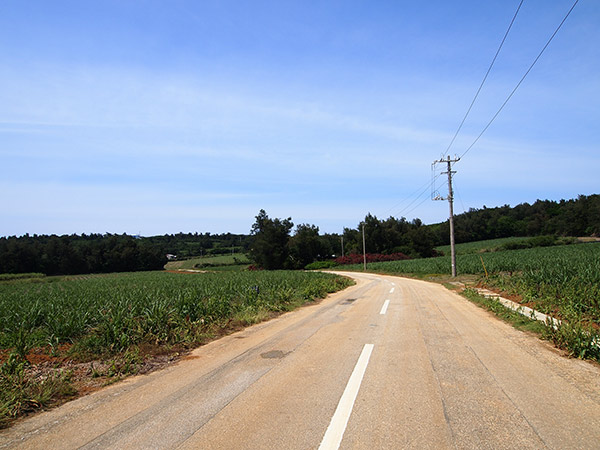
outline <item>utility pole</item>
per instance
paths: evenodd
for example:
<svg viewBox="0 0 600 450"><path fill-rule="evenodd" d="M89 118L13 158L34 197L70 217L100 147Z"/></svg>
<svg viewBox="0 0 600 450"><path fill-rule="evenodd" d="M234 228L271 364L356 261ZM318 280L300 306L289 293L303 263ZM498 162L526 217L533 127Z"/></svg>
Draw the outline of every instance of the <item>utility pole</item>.
<svg viewBox="0 0 600 450"><path fill-rule="evenodd" d="M365 272L367 267L366 256L366 249L365 240L364 221L362 224L362 231L363 249L363 268Z"/></svg>
<svg viewBox="0 0 600 450"><path fill-rule="evenodd" d="M458 162L461 158L450 159L449 154L446 159L441 159L433 162L432 166L438 163L443 163L447 164L447 172L441 172L448 175L448 196L445 198L438 195L432 196L434 200L448 200L449 204L449 217L450 235L451 257L451 263L452 277L456 277L457 273L456 266L455 241L454 236L453 209L453 200L452 177L456 172L451 170L451 164Z"/></svg>

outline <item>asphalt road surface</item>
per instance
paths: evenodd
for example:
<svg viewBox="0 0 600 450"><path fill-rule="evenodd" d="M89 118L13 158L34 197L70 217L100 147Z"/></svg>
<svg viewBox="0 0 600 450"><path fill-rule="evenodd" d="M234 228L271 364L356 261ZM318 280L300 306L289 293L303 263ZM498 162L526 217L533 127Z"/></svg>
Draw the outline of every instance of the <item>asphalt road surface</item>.
<svg viewBox="0 0 600 450"><path fill-rule="evenodd" d="M0 448L53 449L85 448L278 449L525 448L600 448L600 372L599 365L563 357L546 343L518 331L441 286L425 282L394 277L352 273L357 285L315 304L239 332L195 350L190 357L165 370L130 379L21 422L0 433Z"/></svg>

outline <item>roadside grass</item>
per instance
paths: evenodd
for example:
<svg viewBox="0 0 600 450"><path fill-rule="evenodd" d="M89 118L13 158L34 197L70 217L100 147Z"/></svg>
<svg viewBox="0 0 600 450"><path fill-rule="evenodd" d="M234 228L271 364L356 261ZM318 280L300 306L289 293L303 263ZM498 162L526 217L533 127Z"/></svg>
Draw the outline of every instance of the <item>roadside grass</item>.
<svg viewBox="0 0 600 450"><path fill-rule="evenodd" d="M353 284L348 278L317 272L259 271L255 272L228 272L193 274L176 274L164 272L146 272L80 276L31 283L26 280L0 283L0 427L6 426L17 417L33 410L43 408L71 397L79 385L93 379L98 386L144 370L153 364L152 358L177 354L252 324L265 320L313 301Z"/></svg>
<svg viewBox="0 0 600 450"><path fill-rule="evenodd" d="M575 318L570 322L564 321L557 326L550 323L544 323L528 317L502 305L499 301L479 295L475 290L467 288L461 293L465 298L491 312L499 318L520 330L535 334L542 339L551 341L556 347L566 351L572 357L594 360L600 362L600 341L597 333L587 327Z"/></svg>
<svg viewBox="0 0 600 450"><path fill-rule="evenodd" d="M245 271L251 264L242 264L229 265L199 266L196 267L197 270L203 270L213 272L234 272Z"/></svg>
<svg viewBox="0 0 600 450"><path fill-rule="evenodd" d="M58 399L62 400L75 396L75 391L70 381L71 374L68 370L52 372L42 377L31 376L27 371L29 364L17 355L11 354L8 359L0 368L0 429L4 428L10 424L15 418L39 409L50 406Z"/></svg>
<svg viewBox="0 0 600 450"><path fill-rule="evenodd" d="M542 338L546 338L546 325L539 321L528 317L506 307L496 300L491 298L487 298L480 295L474 290L466 288L462 293L463 296L472 302L491 312L496 316L520 330L536 334Z"/></svg>
<svg viewBox="0 0 600 450"><path fill-rule="evenodd" d="M545 337L553 342L555 346L567 351L571 356L583 359L592 359L600 362L600 335L597 329L590 329L590 327L575 318L570 321L564 321L557 327L547 326L545 332Z"/></svg>

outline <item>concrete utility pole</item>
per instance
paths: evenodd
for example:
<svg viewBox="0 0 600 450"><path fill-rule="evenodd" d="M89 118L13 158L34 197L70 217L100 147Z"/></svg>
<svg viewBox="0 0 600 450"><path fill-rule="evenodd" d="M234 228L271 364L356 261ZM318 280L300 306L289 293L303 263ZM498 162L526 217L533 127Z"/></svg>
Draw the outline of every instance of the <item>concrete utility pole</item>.
<svg viewBox="0 0 600 450"><path fill-rule="evenodd" d="M363 268L365 272L367 267L366 256L366 251L365 238L364 223L362 223L362 230L363 248Z"/></svg>
<svg viewBox="0 0 600 450"><path fill-rule="evenodd" d="M456 266L455 241L454 236L453 209L453 199L452 178L452 174L457 172L451 170L451 164L460 161L459 156L455 159L451 160L449 154L446 160L442 159L433 162L432 165L439 163L447 163L447 172L441 172L448 175L448 186L449 192L446 198L436 195L432 200L448 200L449 204L449 217L450 235L451 257L451 263L452 277L456 277L457 273Z"/></svg>

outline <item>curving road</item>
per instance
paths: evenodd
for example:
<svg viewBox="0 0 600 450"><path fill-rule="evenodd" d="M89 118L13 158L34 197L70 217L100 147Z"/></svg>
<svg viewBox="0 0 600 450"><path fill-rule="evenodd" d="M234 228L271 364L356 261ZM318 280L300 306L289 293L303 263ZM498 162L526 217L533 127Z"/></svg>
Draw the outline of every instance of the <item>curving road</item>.
<svg viewBox="0 0 600 450"><path fill-rule="evenodd" d="M516 330L439 285L397 277L348 273L358 284L323 301L237 333L200 348L175 366L144 376L135 377L22 422L0 433L0 448L60 449L77 448L287 449L384 448L598 448L600 444L600 366L563 357L549 345Z"/></svg>

